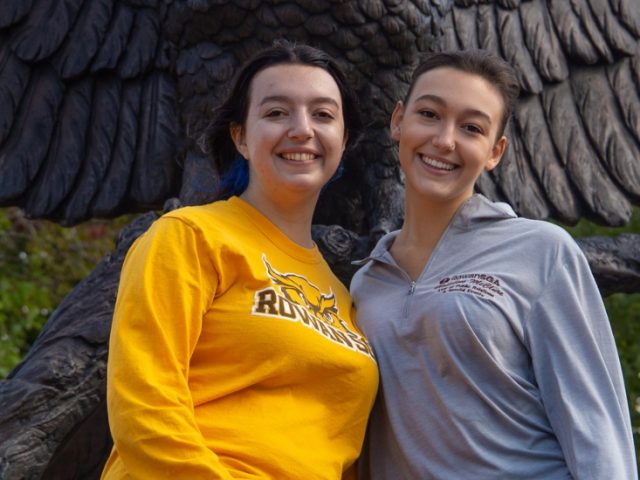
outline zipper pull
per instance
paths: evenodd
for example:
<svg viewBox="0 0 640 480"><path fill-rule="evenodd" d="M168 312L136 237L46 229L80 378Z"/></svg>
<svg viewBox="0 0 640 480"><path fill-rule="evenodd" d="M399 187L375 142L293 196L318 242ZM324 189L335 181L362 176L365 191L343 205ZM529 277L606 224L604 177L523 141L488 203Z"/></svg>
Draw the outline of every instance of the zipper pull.
<svg viewBox="0 0 640 480"><path fill-rule="evenodd" d="M409 292L409 295L412 295L414 293L416 285L416 282L412 280Z"/></svg>

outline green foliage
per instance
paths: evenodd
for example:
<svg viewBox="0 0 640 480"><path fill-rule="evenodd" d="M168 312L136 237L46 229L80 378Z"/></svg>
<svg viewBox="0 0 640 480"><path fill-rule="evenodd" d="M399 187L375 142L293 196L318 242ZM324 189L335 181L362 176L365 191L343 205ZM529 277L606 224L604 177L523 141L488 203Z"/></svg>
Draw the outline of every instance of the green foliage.
<svg viewBox="0 0 640 480"><path fill-rule="evenodd" d="M26 352L27 347L32 343L47 317L53 304L49 294L46 290L33 282L21 280L13 280L3 274L0 283L0 377L5 377Z"/></svg>
<svg viewBox="0 0 640 480"><path fill-rule="evenodd" d="M619 351L622 367L628 394L638 458L640 463L640 424L640 294L627 295L621 294L615 294L605 299L605 304L609 313L614 334Z"/></svg>
<svg viewBox="0 0 640 480"><path fill-rule="evenodd" d="M102 221L91 221L76 227L65 228L50 222L27 220L18 208L0 209L0 378L4 378L24 355L38 334L49 315L67 293L81 280L87 276L104 254L114 248L116 235L124 220L112 222Z"/></svg>
<svg viewBox="0 0 640 480"><path fill-rule="evenodd" d="M622 233L636 233L640 234L640 209L635 208L628 225L621 227L609 227L597 225L585 219L580 220L575 226L571 227L562 226L575 238L594 236L616 236Z"/></svg>

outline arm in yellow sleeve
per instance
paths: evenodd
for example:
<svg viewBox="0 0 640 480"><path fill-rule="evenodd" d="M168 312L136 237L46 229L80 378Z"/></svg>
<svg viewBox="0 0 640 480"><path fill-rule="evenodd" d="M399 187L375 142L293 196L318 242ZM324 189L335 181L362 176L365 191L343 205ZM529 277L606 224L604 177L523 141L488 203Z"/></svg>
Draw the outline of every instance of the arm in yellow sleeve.
<svg viewBox="0 0 640 480"><path fill-rule="evenodd" d="M188 384L189 360L196 347L204 313L215 292L217 276L195 227L175 218L160 218L134 245L128 254L123 267L111 334L108 366L107 393L109 421L115 447L127 473L133 478L173 479L232 479L213 451L207 447L195 421L192 397Z"/></svg>

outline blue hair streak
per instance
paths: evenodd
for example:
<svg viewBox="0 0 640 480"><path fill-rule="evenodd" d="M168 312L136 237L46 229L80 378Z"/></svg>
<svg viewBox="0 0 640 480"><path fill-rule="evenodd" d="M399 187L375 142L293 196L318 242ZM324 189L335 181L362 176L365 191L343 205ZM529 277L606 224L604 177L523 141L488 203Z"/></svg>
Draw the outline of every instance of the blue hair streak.
<svg viewBox="0 0 640 480"><path fill-rule="evenodd" d="M249 169L247 160L240 154L236 153L234 159L229 168L223 175L221 179L221 189L223 198L228 198L232 196L242 194L247 188L249 181Z"/></svg>

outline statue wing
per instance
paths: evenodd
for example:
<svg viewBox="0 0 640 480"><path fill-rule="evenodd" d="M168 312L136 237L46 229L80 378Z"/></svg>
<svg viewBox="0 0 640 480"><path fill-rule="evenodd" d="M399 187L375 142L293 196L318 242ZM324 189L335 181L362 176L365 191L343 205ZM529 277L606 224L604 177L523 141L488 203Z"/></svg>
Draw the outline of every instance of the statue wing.
<svg viewBox="0 0 640 480"><path fill-rule="evenodd" d="M198 184L203 159L196 154L184 154L190 131L206 118L206 111L219 101L216 87L224 87L239 62L258 47L281 35L312 41L335 55L346 50L357 79L370 76L372 57L383 59L390 65L371 79L384 93L399 85L395 72L405 79L413 53L440 45L449 48L481 47L495 51L517 67L523 90L509 133L511 141L500 168L482 177L478 188L492 198L506 198L521 215L575 223L582 215L613 226L627 222L633 204L640 200L640 120L638 114L640 10L636 0L506 1L481 2L458 0L444 7L430 7L427 2L404 2L401 16L396 17L368 2L348 2L332 7L324 3L251 6L250 2L212 4L206 1L170 2L158 0L6 0L0 4L0 206L19 205L32 217L44 217L71 224L93 217L159 207L168 198L177 195L182 185ZM372 118L389 109L392 101L382 94L369 96L383 107L372 110ZM444 38L425 26L444 16ZM355 82L365 88L366 81Z"/></svg>
<svg viewBox="0 0 640 480"><path fill-rule="evenodd" d="M478 189L492 198L506 198L521 215L537 218L553 218L572 225L583 216L609 226L621 226L629 220L633 204L640 202L640 4L635 0L615 0L531 1L497 0L489 3L457 0L445 20L445 48L483 48L496 52L517 68L522 91L508 134L510 145L499 168L481 178Z"/></svg>
<svg viewBox="0 0 640 480"><path fill-rule="evenodd" d="M32 217L48 218L72 225L93 216L113 216L119 213L157 207L180 187L175 158L178 127L176 108L176 88L172 79L163 68L160 17L163 11L160 0L4 0L0 5L0 206L19 205Z"/></svg>

